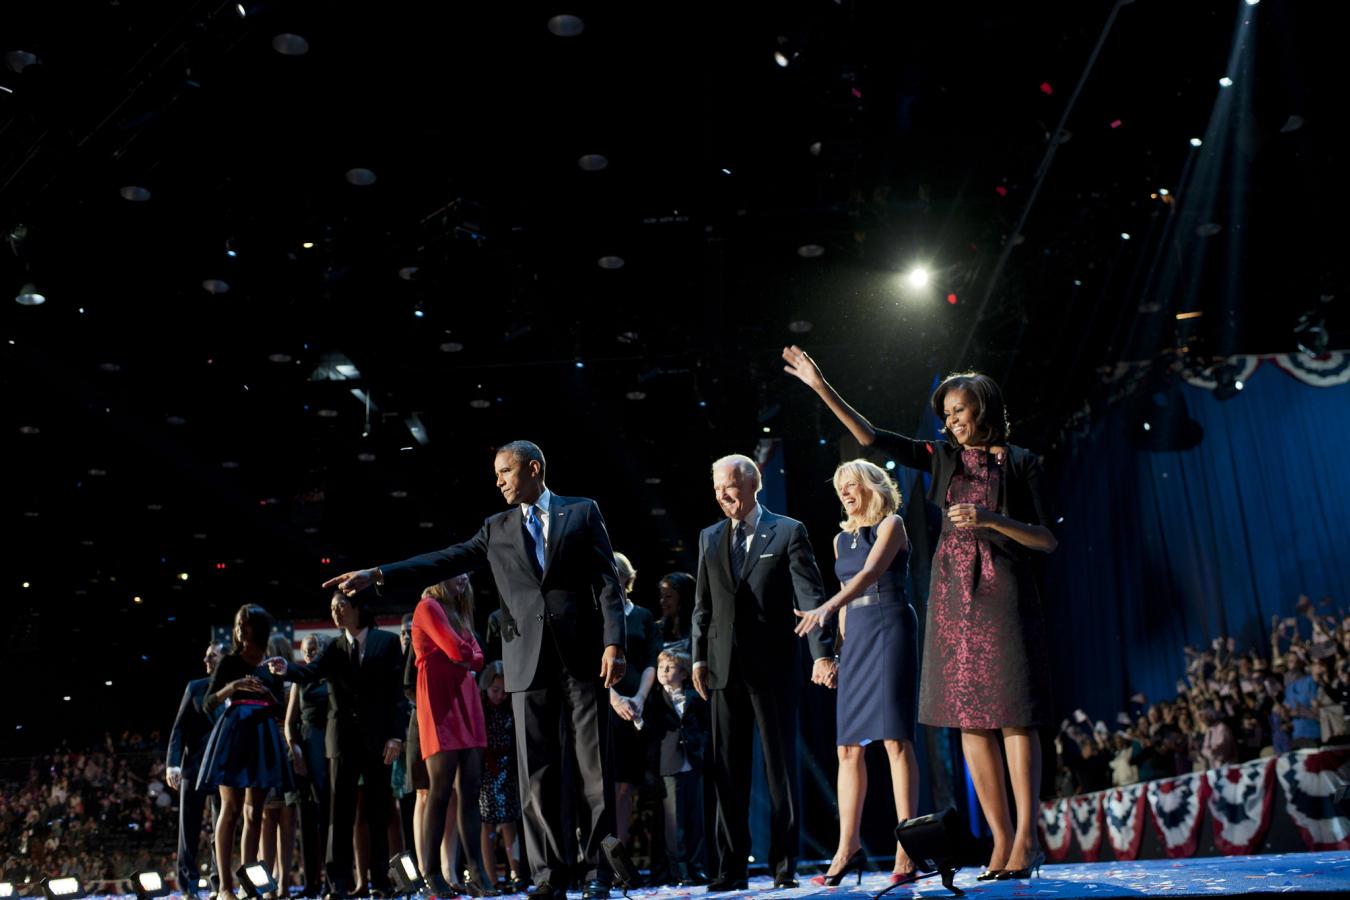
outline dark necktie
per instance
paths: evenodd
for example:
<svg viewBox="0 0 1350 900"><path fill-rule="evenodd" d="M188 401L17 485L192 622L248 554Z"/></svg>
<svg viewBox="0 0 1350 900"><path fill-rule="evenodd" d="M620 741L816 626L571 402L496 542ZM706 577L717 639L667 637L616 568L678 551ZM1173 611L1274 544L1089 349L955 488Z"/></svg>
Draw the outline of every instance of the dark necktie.
<svg viewBox="0 0 1350 900"><path fill-rule="evenodd" d="M354 673L360 669L360 650L359 643L354 636L350 642L350 655L351 665Z"/></svg>
<svg viewBox="0 0 1350 900"><path fill-rule="evenodd" d="M730 555L731 571L733 583L738 585L741 579L746 557L745 542L745 524L742 520L738 525L734 533Z"/></svg>

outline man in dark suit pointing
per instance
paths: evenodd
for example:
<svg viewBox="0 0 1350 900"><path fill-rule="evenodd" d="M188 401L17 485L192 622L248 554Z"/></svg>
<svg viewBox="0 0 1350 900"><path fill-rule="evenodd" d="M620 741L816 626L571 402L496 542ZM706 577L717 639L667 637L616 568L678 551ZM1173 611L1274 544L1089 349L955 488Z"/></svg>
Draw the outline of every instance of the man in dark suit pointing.
<svg viewBox="0 0 1350 900"><path fill-rule="evenodd" d="M208 682L224 652L223 644L213 640L207 647L204 662L208 677L190 681L187 686L170 737L167 760L166 781L171 788L181 791L177 861L177 883L183 898L196 898L200 874L196 860L201 835L203 810L209 805L214 823L218 804L217 788L201 791L196 790L197 775L211 730L222 711L208 714L202 708ZM212 846L209 883L213 892L219 889L219 876Z"/></svg>
<svg viewBox="0 0 1350 900"><path fill-rule="evenodd" d="M795 888L800 802L797 769L797 715L802 674L794 609L811 610L824 602L823 584L803 523L771 513L757 503L762 479L757 465L746 456L734 455L719 460L712 466L716 499L727 518L700 533L698 571L692 629L694 686L711 706L712 736L711 770L718 804L719 875L707 891L745 890L751 841L749 810L753 729L758 725L770 798L771 832L769 862L777 888ZM833 688L836 672L833 631L812 632L809 642L814 661L812 681Z"/></svg>
<svg viewBox="0 0 1350 900"><path fill-rule="evenodd" d="M347 573L325 583L352 595L370 585L414 587L435 583L489 564L500 592L504 688L511 694L516 723L523 826L535 887L529 895L536 900L563 900L571 879L565 853L567 822L562 821L563 748L557 739L561 731L571 743L577 772L575 809L581 825L587 865L582 900L606 900L613 876L603 861L600 842L615 831L613 778L610 751L608 689L625 674L624 597L603 518L592 499L555 496L545 485L545 459L535 444L521 440L501 447L494 460L497 485L511 509L487 519L478 534L469 541L390 565Z"/></svg>

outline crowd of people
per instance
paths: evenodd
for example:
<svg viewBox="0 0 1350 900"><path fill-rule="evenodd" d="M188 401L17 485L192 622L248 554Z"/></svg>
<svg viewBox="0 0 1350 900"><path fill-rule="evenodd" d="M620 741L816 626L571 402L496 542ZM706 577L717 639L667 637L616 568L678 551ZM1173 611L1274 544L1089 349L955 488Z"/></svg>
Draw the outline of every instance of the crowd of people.
<svg viewBox="0 0 1350 900"><path fill-rule="evenodd" d="M867 789L866 746L881 745L889 756L897 821L917 814L918 768L913 744L919 723L957 729L994 842L983 880L1028 878L1044 859L1034 822L1042 759L1039 729L1051 724L1048 656L1031 554L1055 549L1054 520L1036 455L1008 443L1009 421L997 383L978 373L953 375L930 398L945 438L922 442L875 428L836 393L807 354L795 346L783 352L786 371L814 391L865 448L932 476L927 497L944 511L943 532L933 560L924 651L919 657L917 618L904 590L910 552L897 485L887 470L864 458L840 465L832 485L846 517L830 545L839 591L828 592L805 525L761 506L762 475L754 459L732 453L710 467L718 519L698 535L698 574L673 573L660 580L660 616L633 602L634 566L613 545L594 501L554 494L546 485L544 452L528 440L497 447L493 473L508 510L489 517L471 540L398 562L349 572L327 581L337 639L306 638L300 662L288 641L273 642L268 611L248 603L235 616L231 646L207 648L205 677L188 683L170 744L165 778L181 792L178 879L190 892L208 870L212 892L233 892L236 864L262 862L287 891L298 835L305 896L389 896L389 858L411 844L428 897L487 896L528 887L531 900L562 900L579 885L582 900L608 900L615 875L600 845L613 834L636 846L633 810L660 805L644 837L653 880L704 886L708 892L745 890L750 861L752 744L758 740L767 780L770 844L766 860L776 889L795 888L799 852L798 709L805 679L837 691L840 821L838 849L818 884L834 885L867 865L859 830ZM400 638L375 626L372 598L383 590L418 589L422 595ZM469 572L489 568L501 599L485 644L475 632ZM891 883L914 882L918 868L897 842ZM202 822L208 809L215 838L198 864Z"/></svg>
<svg viewBox="0 0 1350 900"><path fill-rule="evenodd" d="M1063 797L1237 764L1302 748L1349 742L1346 717L1350 716L1350 615L1321 614L1305 595L1296 608L1310 624L1310 638L1304 640L1297 627L1298 617L1272 619L1268 654L1255 647L1239 654L1234 639L1215 639L1208 648L1185 647L1185 668L1173 698L1152 703L1141 693L1131 698L1131 709L1118 712L1114 729L1077 711L1074 722L1064 722L1056 746L1060 768L1056 794Z"/></svg>
<svg viewBox="0 0 1350 900"><path fill-rule="evenodd" d="M39 883L45 877L75 876L87 883L128 878L133 871L158 867L167 871L176 838L172 794L166 790L164 748L161 732L154 731L146 738L139 734L106 735L102 743L87 749L74 749L64 743L52 753L33 758L26 778L0 777L0 880L18 885Z"/></svg>

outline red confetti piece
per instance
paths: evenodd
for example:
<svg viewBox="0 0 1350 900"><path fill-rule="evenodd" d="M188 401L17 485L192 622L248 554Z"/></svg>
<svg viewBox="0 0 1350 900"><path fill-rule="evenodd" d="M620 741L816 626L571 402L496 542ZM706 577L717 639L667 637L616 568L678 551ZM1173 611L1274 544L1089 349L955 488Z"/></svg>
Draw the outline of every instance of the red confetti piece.
<svg viewBox="0 0 1350 900"><path fill-rule="evenodd" d="M1051 86L1048 82L1040 84L1040 90L1047 95L1051 95L1053 91Z"/></svg>
<svg viewBox="0 0 1350 900"><path fill-rule="evenodd" d="M957 303L957 294L952 293L947 296L947 303L954 305Z"/></svg>
<svg viewBox="0 0 1350 900"><path fill-rule="evenodd" d="M856 97L861 98L862 94L856 87L851 89L852 94Z"/></svg>
<svg viewBox="0 0 1350 900"><path fill-rule="evenodd" d="M1117 119L1110 123L1110 127L1114 129L1119 127L1123 124L1121 120Z"/></svg>
<svg viewBox="0 0 1350 900"><path fill-rule="evenodd" d="M1001 186L997 186L996 189L997 193L1001 196L1007 196L1007 189Z"/></svg>

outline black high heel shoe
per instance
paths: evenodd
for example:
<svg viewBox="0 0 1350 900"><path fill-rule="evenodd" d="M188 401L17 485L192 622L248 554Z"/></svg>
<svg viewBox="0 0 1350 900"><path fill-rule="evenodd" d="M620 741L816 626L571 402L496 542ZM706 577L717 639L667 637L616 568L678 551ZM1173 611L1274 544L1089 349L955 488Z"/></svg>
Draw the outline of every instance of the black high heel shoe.
<svg viewBox="0 0 1350 900"><path fill-rule="evenodd" d="M429 900L449 900L454 897L461 896L463 892L458 885L451 885L440 872L424 875L426 885L423 894Z"/></svg>
<svg viewBox="0 0 1350 900"><path fill-rule="evenodd" d="M976 877L976 881L991 881L999 879L1002 875L1004 870L988 869Z"/></svg>
<svg viewBox="0 0 1350 900"><path fill-rule="evenodd" d="M1030 864L1025 868L1018 870L1011 870L1005 871L998 875L996 880L1005 880L1028 879L1032 876L1033 870L1039 878L1039 867L1045 861L1046 857L1044 850L1040 850Z"/></svg>
<svg viewBox="0 0 1350 900"><path fill-rule="evenodd" d="M867 857L861 848L851 855L839 872L832 875L817 876L811 879L811 884L815 886L824 886L837 887L850 871L857 870L857 883L860 884L864 868L867 862Z"/></svg>

